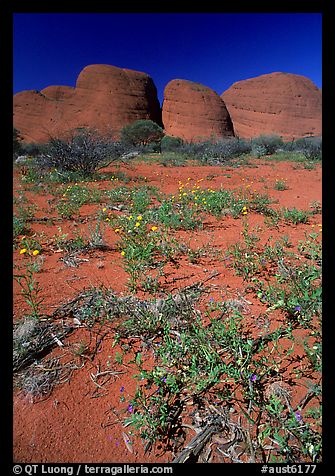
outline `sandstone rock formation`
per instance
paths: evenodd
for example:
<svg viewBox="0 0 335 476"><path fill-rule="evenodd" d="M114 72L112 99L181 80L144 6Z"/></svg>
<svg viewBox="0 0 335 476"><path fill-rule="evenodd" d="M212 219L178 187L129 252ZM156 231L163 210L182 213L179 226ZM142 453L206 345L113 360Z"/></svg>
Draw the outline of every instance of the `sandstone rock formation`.
<svg viewBox="0 0 335 476"><path fill-rule="evenodd" d="M108 65L89 65L82 70L77 79L75 88L64 86L50 86L40 91L25 91L18 93L14 96L14 127L19 130L21 135L26 142L45 142L52 136L63 136L69 131L79 127L87 127L118 137L120 130L126 125L138 119L150 119L161 125L161 114L156 88L150 76L144 73Z"/></svg>
<svg viewBox="0 0 335 476"><path fill-rule="evenodd" d="M322 117L321 113L322 103L321 91L316 87L312 81L303 76L293 74L276 72L237 82L221 95L230 114L234 127L235 134L242 138L251 138L259 135L278 134L285 140L310 136L317 136L322 135Z"/></svg>
<svg viewBox="0 0 335 476"><path fill-rule="evenodd" d="M176 136L188 141L200 141L208 139L212 137L220 138L234 135L231 120L224 103L218 94L206 86L186 80L175 79L169 82L164 91L164 98L162 110L162 117L165 131L167 135Z"/></svg>

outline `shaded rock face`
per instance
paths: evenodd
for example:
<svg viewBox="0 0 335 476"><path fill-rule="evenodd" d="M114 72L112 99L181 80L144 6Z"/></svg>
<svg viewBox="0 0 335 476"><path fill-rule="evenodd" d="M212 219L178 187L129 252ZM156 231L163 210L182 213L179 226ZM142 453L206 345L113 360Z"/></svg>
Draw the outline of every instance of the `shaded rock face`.
<svg viewBox="0 0 335 476"><path fill-rule="evenodd" d="M18 129L25 142L45 142L51 137L62 137L75 128L88 127L117 138L122 128L136 120L143 119L150 119L161 125L161 113L156 88L151 78L145 73L120 68L108 65L89 65L82 70L77 79L75 88L64 86L51 86L39 91L25 91L18 93L14 96L14 127Z"/></svg>
<svg viewBox="0 0 335 476"><path fill-rule="evenodd" d="M322 135L322 98L321 91L308 78L298 75L278 72L264 75L234 83L230 88L221 95L230 114L234 127L235 134L242 138L250 138L260 135L279 134L285 141L303 137Z"/></svg>
<svg viewBox="0 0 335 476"><path fill-rule="evenodd" d="M193 142L216 138L230 137L234 135L232 123L229 114L223 101L214 91L207 87L200 84L185 80L176 79L169 82L164 91L164 98L162 110L162 116L165 132L167 135L180 137L184 140Z"/></svg>

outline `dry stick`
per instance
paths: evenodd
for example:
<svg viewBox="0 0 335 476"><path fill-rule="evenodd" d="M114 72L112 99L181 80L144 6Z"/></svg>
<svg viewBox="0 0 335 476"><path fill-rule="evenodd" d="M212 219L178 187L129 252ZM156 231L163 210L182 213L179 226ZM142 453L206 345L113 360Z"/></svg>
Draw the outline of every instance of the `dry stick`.
<svg viewBox="0 0 335 476"><path fill-rule="evenodd" d="M254 463L255 463L255 457L254 450L250 433L250 429L247 429L246 431L247 441L251 455L251 462Z"/></svg>
<svg viewBox="0 0 335 476"><path fill-rule="evenodd" d="M210 444L206 450L204 455L202 455L199 457L200 463L207 463L209 462L212 451L212 444Z"/></svg>
<svg viewBox="0 0 335 476"><path fill-rule="evenodd" d="M211 275L206 278L202 280L185 287L182 290L183 292L189 290L193 288L200 287L207 282L217 276L221 274L220 272L216 271L214 271ZM192 275L175 278L174 277L171 283L172 283L179 280L183 280L193 276L195 275L193 273ZM176 289L180 289L178 288L173 288L172 290Z"/></svg>
<svg viewBox="0 0 335 476"><path fill-rule="evenodd" d="M224 452L221 448L217 448L217 452L218 451L224 456L227 458L228 458L234 463L245 463L237 457L234 457L230 455L230 454L225 451Z"/></svg>
<svg viewBox="0 0 335 476"><path fill-rule="evenodd" d="M90 377L93 382L97 387L102 389L103 387L103 386L97 383L95 379L93 374L91 373L90 372ZM104 383L104 384L108 382L107 381L105 382Z"/></svg>
<svg viewBox="0 0 335 476"><path fill-rule="evenodd" d="M40 346L37 350L37 348L34 349L22 358L17 361L13 363L13 371L16 372L24 368L29 365L40 355L52 349L56 344L54 336L53 337L51 333L45 337L43 341L39 342ZM68 334L73 331L73 327L68 327L63 329L57 337L59 339L64 337ZM49 329L44 329L45 331Z"/></svg>
<svg viewBox="0 0 335 476"><path fill-rule="evenodd" d="M277 330L263 336L261 336L255 339L252 346L252 352L257 352L261 344L264 344L271 341L274 337L278 338L282 337L286 334L287 330L286 329L282 329L278 334Z"/></svg>
<svg viewBox="0 0 335 476"><path fill-rule="evenodd" d="M200 452L211 436L218 431L219 431L220 427L216 424L210 423L190 441L190 442L182 451L171 463L183 463L187 461L191 456L197 456Z"/></svg>
<svg viewBox="0 0 335 476"><path fill-rule="evenodd" d="M315 391L310 389L307 393L300 401L294 409L293 411L295 412L300 409L303 409L311 399L315 396L316 396L316 392Z"/></svg>
<svg viewBox="0 0 335 476"><path fill-rule="evenodd" d="M122 371L117 371L108 370L100 372L99 372L93 376L96 378L104 375L110 374L112 375L123 374L126 372Z"/></svg>

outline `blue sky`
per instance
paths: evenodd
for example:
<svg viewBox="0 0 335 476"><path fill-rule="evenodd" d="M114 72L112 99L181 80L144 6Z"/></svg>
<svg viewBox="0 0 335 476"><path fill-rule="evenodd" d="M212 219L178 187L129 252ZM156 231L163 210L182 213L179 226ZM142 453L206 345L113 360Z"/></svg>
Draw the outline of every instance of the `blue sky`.
<svg viewBox="0 0 335 476"><path fill-rule="evenodd" d="M57 14L20 13L14 15L14 47L13 56L14 78L14 93L29 89L40 90L49 85L66 85L73 86L80 71L88 64L108 64L145 72L153 78L158 91L158 97L162 103L164 86L172 79L188 79L210 87L220 94L237 81L276 71L286 72L308 76L318 87L322 87L322 15L314 13L274 13L270 14L242 13L233 14L219 13L187 13L183 14L155 13Z"/></svg>

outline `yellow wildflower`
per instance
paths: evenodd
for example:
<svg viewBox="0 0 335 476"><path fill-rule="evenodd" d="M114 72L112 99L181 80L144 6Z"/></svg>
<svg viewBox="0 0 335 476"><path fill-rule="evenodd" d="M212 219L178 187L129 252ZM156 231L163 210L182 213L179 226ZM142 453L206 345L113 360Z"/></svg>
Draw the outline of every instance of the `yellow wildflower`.
<svg viewBox="0 0 335 476"><path fill-rule="evenodd" d="M135 225L135 227L139 227L140 226L140 222L136 222Z"/></svg>
<svg viewBox="0 0 335 476"><path fill-rule="evenodd" d="M123 256L125 256L125 251L123 249L121 252L122 257Z"/></svg>
<svg viewBox="0 0 335 476"><path fill-rule="evenodd" d="M159 228L156 226L152 226L151 229L153 231L155 231Z"/></svg>
<svg viewBox="0 0 335 476"><path fill-rule="evenodd" d="M28 249L25 248L21 249L19 253L22 254L26 253L28 251L26 250Z"/></svg>
<svg viewBox="0 0 335 476"><path fill-rule="evenodd" d="M105 207L101 210L104 212L108 211L107 210L107 208Z"/></svg>
<svg viewBox="0 0 335 476"><path fill-rule="evenodd" d="M41 252L39 250L35 249L32 254L34 255L32 256L36 256Z"/></svg>
<svg viewBox="0 0 335 476"><path fill-rule="evenodd" d="M114 233L119 233L121 231L120 228L116 228L114 231L116 232Z"/></svg>
<svg viewBox="0 0 335 476"><path fill-rule="evenodd" d="M144 218L140 215L138 217L137 215L137 220L140 221Z"/></svg>

